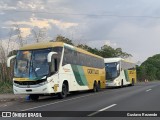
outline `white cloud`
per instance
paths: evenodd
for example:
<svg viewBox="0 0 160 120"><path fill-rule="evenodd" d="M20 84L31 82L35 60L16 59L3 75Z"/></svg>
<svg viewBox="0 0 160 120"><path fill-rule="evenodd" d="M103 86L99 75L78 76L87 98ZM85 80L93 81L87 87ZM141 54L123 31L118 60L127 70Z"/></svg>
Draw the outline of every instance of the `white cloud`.
<svg viewBox="0 0 160 120"><path fill-rule="evenodd" d="M148 17L117 17L120 16L156 16L158 17L160 13L160 9L159 5L160 1L156 0L137 0L133 1L129 0L120 0L122 1L114 0L101 0L101 2L94 0L78 0L76 1L72 0L68 1L64 0L22 0L18 1L8 0L0 0L0 21L1 27L7 27L17 23L20 27L23 32L24 36L31 34L29 28L32 28L37 25L40 29L46 27L49 33L49 37L55 37L58 33L67 36L72 36L69 38L79 39L78 43L82 41L88 45L99 48L105 44L109 45L113 47L121 47L125 52L130 53L135 57L135 59L143 61L148 57L156 53L160 52L159 46L160 34L159 35L160 28L160 24L159 19L151 19ZM0 38L4 38L3 30L1 30ZM17 12L15 11L36 11L38 12ZM92 14L102 15L102 16L92 16ZM111 16L103 16L104 15L115 15L115 17ZM2 11L2 9L8 9L8 11ZM77 31L73 27L81 29ZM79 14L89 14L88 15L78 15ZM40 11L44 13L38 13ZM63 14L57 14L59 13L65 13ZM34 13L36 15L31 15ZM74 16L73 14L78 14Z"/></svg>
<svg viewBox="0 0 160 120"><path fill-rule="evenodd" d="M11 26L15 24L19 25L23 25L21 26L26 25L29 27L31 27L38 26L40 28L45 28L43 27L50 28L50 26L48 22L48 21L43 20L39 20L31 18L30 17L30 21L16 21L18 22L10 21L6 22L7 25L11 25Z"/></svg>
<svg viewBox="0 0 160 120"><path fill-rule="evenodd" d="M125 51L132 54L134 58L138 61L138 60L143 61L149 56L151 56L160 52L159 46L160 34L159 35L160 28L160 24L156 24L151 26L139 26L135 24L127 22L123 23L122 23L116 26L115 27L112 31L111 30L108 36L110 37L110 38L114 36L114 41L117 41L121 48Z"/></svg>
<svg viewBox="0 0 160 120"><path fill-rule="evenodd" d="M22 37L26 38L28 36L31 34L31 28L20 28L21 33Z"/></svg>
<svg viewBox="0 0 160 120"><path fill-rule="evenodd" d="M78 26L78 23L66 22L58 21L60 20L49 19L48 22L53 24L60 28L61 29L69 29L67 28Z"/></svg>
<svg viewBox="0 0 160 120"><path fill-rule="evenodd" d="M27 25L31 27L38 26L36 27L42 28L46 28L51 29L51 25L55 25L59 28L65 30L63 29L67 29L71 27L78 26L78 23L67 22L59 21L61 20L49 19L41 19L41 20L34 17L33 17L28 21L16 21L18 22L10 21L6 22L6 24L11 25L17 24L20 25Z"/></svg>
<svg viewBox="0 0 160 120"><path fill-rule="evenodd" d="M18 8L30 10L44 10L44 6L42 2L37 0L32 0L34 1L18 1L17 6Z"/></svg>
<svg viewBox="0 0 160 120"><path fill-rule="evenodd" d="M103 45L108 45L114 48L118 47L117 46L117 43L113 42L110 40L95 40L93 41L88 41L86 44L92 47L100 49Z"/></svg>
<svg viewBox="0 0 160 120"><path fill-rule="evenodd" d="M109 41L111 40L106 40L105 42L105 46L106 45L116 48L117 47L117 43L113 42Z"/></svg>
<svg viewBox="0 0 160 120"><path fill-rule="evenodd" d="M2 1L0 1L0 10L16 10L16 7L14 6L10 6ZM2 12L1 11L1 13L2 13Z"/></svg>

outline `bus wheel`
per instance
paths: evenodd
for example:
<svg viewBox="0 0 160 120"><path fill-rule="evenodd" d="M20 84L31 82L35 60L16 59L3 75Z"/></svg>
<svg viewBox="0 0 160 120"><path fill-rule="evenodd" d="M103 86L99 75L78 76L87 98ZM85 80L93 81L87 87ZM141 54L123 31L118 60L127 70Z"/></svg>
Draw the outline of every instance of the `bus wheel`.
<svg viewBox="0 0 160 120"><path fill-rule="evenodd" d="M101 85L100 84L100 80L98 83L98 91L100 91Z"/></svg>
<svg viewBox="0 0 160 120"><path fill-rule="evenodd" d="M123 86L123 79L121 82L121 89Z"/></svg>
<svg viewBox="0 0 160 120"><path fill-rule="evenodd" d="M67 87L67 85L63 83L62 88L62 92L58 93L58 98L62 99L66 97L68 92Z"/></svg>
<svg viewBox="0 0 160 120"><path fill-rule="evenodd" d="M134 86L134 80L132 78L132 86Z"/></svg>
<svg viewBox="0 0 160 120"><path fill-rule="evenodd" d="M93 92L98 92L98 87L97 82L94 82L93 88Z"/></svg>
<svg viewBox="0 0 160 120"><path fill-rule="evenodd" d="M36 101L39 99L39 95L37 94L31 94L30 97L31 100Z"/></svg>

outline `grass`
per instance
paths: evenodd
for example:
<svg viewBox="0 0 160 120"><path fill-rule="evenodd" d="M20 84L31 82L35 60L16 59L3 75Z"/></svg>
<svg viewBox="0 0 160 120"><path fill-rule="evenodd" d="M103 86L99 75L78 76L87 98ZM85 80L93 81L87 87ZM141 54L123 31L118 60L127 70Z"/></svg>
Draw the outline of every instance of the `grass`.
<svg viewBox="0 0 160 120"><path fill-rule="evenodd" d="M12 81L0 81L0 94L13 93Z"/></svg>

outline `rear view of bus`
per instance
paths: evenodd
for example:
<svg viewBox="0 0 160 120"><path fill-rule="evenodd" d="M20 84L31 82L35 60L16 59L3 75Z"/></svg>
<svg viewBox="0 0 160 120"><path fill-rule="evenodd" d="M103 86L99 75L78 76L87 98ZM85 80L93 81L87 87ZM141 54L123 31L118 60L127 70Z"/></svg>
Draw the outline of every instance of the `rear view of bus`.
<svg viewBox="0 0 160 120"><path fill-rule="evenodd" d="M105 61L106 77L106 87L121 87L129 85L133 85L135 84L137 80L136 77L136 67L134 63L127 61L121 58L105 58L104 61Z"/></svg>

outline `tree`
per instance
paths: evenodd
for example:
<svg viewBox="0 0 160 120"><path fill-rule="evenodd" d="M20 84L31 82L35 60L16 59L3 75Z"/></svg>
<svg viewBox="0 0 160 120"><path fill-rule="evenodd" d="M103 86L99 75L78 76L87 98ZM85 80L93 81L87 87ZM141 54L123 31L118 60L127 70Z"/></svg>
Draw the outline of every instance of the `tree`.
<svg viewBox="0 0 160 120"><path fill-rule="evenodd" d="M32 29L32 32L34 40L36 43L40 42L45 41L47 37L47 33L46 28L40 28L42 29L37 28L39 29Z"/></svg>
<svg viewBox="0 0 160 120"><path fill-rule="evenodd" d="M117 48L115 49L110 46L106 45L102 46L101 49L93 48L85 44L78 44L76 47L83 49L94 54L104 57L104 58L117 57L127 58L132 56L132 55L125 52L123 52L121 48ZM71 45L75 45L74 44L69 38L64 37L60 35L57 36L55 41L59 42L63 42Z"/></svg>
<svg viewBox="0 0 160 120"><path fill-rule="evenodd" d="M61 35L59 35L57 36L55 41L59 42L63 42L71 45L74 45L72 41L73 40L69 40L71 39L65 37Z"/></svg>
<svg viewBox="0 0 160 120"><path fill-rule="evenodd" d="M103 47L102 45L100 52L100 56L104 57L105 58L118 57L125 58L132 57L132 55L122 51L122 48L117 48L115 49L110 46L106 45L104 45Z"/></svg>
<svg viewBox="0 0 160 120"><path fill-rule="evenodd" d="M21 30L18 24L14 24L16 30L15 30L17 33L17 39L20 47L21 45L21 48L24 44L24 40L23 39Z"/></svg>
<svg viewBox="0 0 160 120"><path fill-rule="evenodd" d="M160 80L160 54L156 54L158 55L155 55L151 57L150 57L145 61L144 61L138 69L137 74L138 79L147 79L151 81L154 80Z"/></svg>
<svg viewBox="0 0 160 120"><path fill-rule="evenodd" d="M137 73L137 77L138 81L145 81L146 78L147 80L147 76L146 67L144 66L136 66Z"/></svg>
<svg viewBox="0 0 160 120"><path fill-rule="evenodd" d="M105 58L116 57L117 57L115 52L114 48L110 47L112 46L105 45L103 46L102 46L100 51L100 55Z"/></svg>
<svg viewBox="0 0 160 120"><path fill-rule="evenodd" d="M87 45L80 44L75 47L77 47L85 50L94 54L99 55L100 55L100 51L96 48L92 48Z"/></svg>

